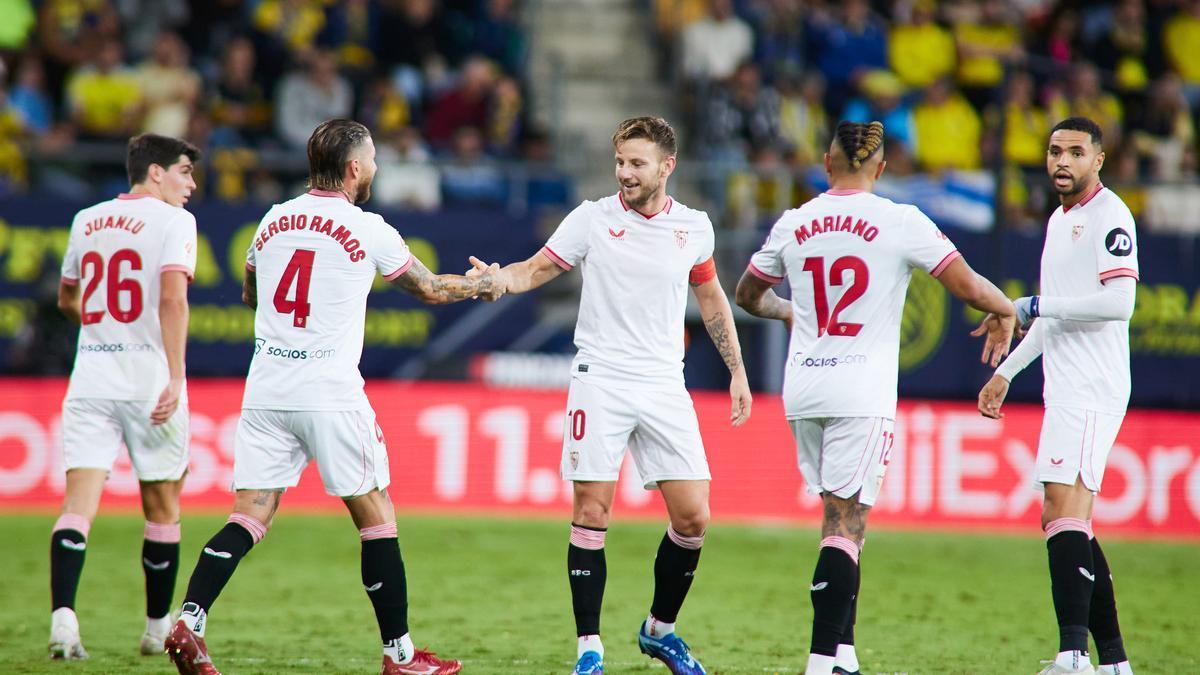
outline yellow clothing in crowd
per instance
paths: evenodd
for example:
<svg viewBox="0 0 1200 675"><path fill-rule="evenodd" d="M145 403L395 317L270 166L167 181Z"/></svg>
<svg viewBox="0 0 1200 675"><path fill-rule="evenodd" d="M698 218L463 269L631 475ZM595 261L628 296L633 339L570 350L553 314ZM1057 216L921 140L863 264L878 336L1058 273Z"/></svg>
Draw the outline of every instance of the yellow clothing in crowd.
<svg viewBox="0 0 1200 675"><path fill-rule="evenodd" d="M107 73L91 70L80 71L68 82L67 91L70 108L78 113L77 117L85 131L101 134L124 133L127 116L141 104L142 92L137 78L123 68Z"/></svg>
<svg viewBox="0 0 1200 675"><path fill-rule="evenodd" d="M780 134L792 146L799 160L805 164L820 161L828 146L828 119L824 109L818 102L812 104L797 96L782 97L780 105Z"/></svg>
<svg viewBox="0 0 1200 675"><path fill-rule="evenodd" d="M293 51L300 51L312 46L317 36L324 27L325 23L324 7L326 3L321 0L311 0L301 3L288 2L284 0L262 0L255 9L251 21L253 27L263 32L280 35Z"/></svg>
<svg viewBox="0 0 1200 675"><path fill-rule="evenodd" d="M1021 38L1018 29L1014 26L1006 24L989 25L964 23L955 28L955 37L960 45L967 45L999 51L1007 51L1019 45ZM994 56L986 55L964 56L959 60L958 80L961 85L969 87L992 87L1000 84L1003 79L1003 66L1001 60Z"/></svg>
<svg viewBox="0 0 1200 675"><path fill-rule="evenodd" d="M1024 107L1010 102L1005 109L1006 114L1003 144L1003 151L1005 160L1022 167L1039 167L1045 164L1047 145L1046 138L1047 132L1052 126L1048 112L1039 106ZM994 107L990 112L989 124L998 129L1000 122L998 118L999 110Z"/></svg>
<svg viewBox="0 0 1200 675"><path fill-rule="evenodd" d="M895 25L889 36L889 61L892 69L903 83L913 88L925 88L939 78L953 73L957 59L956 44L949 30L933 23L922 25Z"/></svg>
<svg viewBox="0 0 1200 675"><path fill-rule="evenodd" d="M1168 60L1184 81L1189 84L1200 84L1200 61L1197 57L1200 44L1200 18L1185 12L1181 12L1168 21L1163 31L1163 44Z"/></svg>
<svg viewBox="0 0 1200 675"><path fill-rule="evenodd" d="M942 104L920 103L913 111L916 140L914 157L929 171L939 171L949 169L973 170L981 168L980 141L982 124L978 115L967 100L959 94L953 93Z"/></svg>

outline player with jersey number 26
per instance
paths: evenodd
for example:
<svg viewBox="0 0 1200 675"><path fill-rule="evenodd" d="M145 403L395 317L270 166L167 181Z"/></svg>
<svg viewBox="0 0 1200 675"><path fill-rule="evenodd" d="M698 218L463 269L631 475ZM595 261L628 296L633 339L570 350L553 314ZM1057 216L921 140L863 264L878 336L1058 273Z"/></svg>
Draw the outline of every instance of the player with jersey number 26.
<svg viewBox="0 0 1200 675"><path fill-rule="evenodd" d="M285 489L296 485L308 461L315 460L327 492L343 500L360 535L362 582L375 611L383 646L383 673L397 675L449 675L459 672L461 664L414 648L408 626L407 580L399 548L394 509L386 491L390 478L385 440L367 397L358 367L363 343L367 297L377 273L425 303L446 303L475 298L494 300L502 294L494 266L470 277L432 274L410 251L400 234L381 217L356 206L367 200L376 170L375 149L368 128L352 120L336 119L320 124L309 138L310 191L267 211L248 250L243 300L255 309L255 344L234 444L233 486L236 492L233 512L225 526L204 545L187 590L180 618L167 641L167 651L181 674L215 673L203 639L209 610L241 560L265 535Z"/></svg>
<svg viewBox="0 0 1200 675"><path fill-rule="evenodd" d="M853 636L860 579L859 560L868 515L881 487L894 440L901 321L909 279L915 268L929 273L957 298L978 309L992 313L982 360L995 366L1008 351L1015 324L1015 306L990 282L973 271L950 240L915 206L896 203L871 193L885 168L882 124L841 122L824 161L831 189L800 207L783 213L737 286L737 303L753 315L790 322L791 332L783 394L785 411L796 441L800 469L810 492L821 494L824 505L820 551L810 590L814 613L807 674L856 673L859 668ZM791 302L778 298L771 289L786 278L791 286Z"/></svg>

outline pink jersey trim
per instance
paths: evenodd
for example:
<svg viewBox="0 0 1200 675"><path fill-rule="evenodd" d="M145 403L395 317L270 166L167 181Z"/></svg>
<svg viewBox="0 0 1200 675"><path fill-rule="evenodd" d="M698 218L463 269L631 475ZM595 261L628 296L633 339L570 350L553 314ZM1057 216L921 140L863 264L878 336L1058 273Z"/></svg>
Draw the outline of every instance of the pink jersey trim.
<svg viewBox="0 0 1200 675"><path fill-rule="evenodd" d="M572 524L570 535L570 544L586 550L600 550L604 548L606 535L606 530L597 530Z"/></svg>
<svg viewBox="0 0 1200 675"><path fill-rule="evenodd" d="M144 527L144 539L148 541L171 544L180 542L181 538L181 527L180 523L169 524L155 523L147 521Z"/></svg>
<svg viewBox="0 0 1200 675"><path fill-rule="evenodd" d="M853 560L855 564L858 564L860 551L859 547L851 540L847 538L838 536L831 536L823 539L820 543L820 548L835 548L843 551Z"/></svg>
<svg viewBox="0 0 1200 675"><path fill-rule="evenodd" d="M760 270L752 262L748 266L747 271L753 275L773 285L781 283L784 278L770 275Z"/></svg>
<svg viewBox="0 0 1200 675"><path fill-rule="evenodd" d="M406 273L411 268L416 258L410 255L409 261L393 272L384 276L385 280L391 281Z"/></svg>
<svg viewBox="0 0 1200 675"><path fill-rule="evenodd" d="M667 201L663 209L657 213L648 215L630 207L625 201L621 192L618 192L617 195L621 205L625 211L633 211L647 220L649 220L662 213L670 213L670 210L674 200L669 196L667 197Z"/></svg>
<svg viewBox="0 0 1200 675"><path fill-rule="evenodd" d="M245 514L235 512L228 517L227 522L239 525L245 529L252 537L253 544L257 544L264 538L269 526L255 518Z"/></svg>
<svg viewBox="0 0 1200 675"><path fill-rule="evenodd" d="M318 197L337 198L350 202L350 199L342 192L325 190L315 189L310 189L307 194Z"/></svg>
<svg viewBox="0 0 1200 675"><path fill-rule="evenodd" d="M255 272L256 270L256 266L248 262L247 262L245 266L245 269L251 272Z"/></svg>
<svg viewBox="0 0 1200 675"><path fill-rule="evenodd" d="M958 250L954 250L943 258L933 269L930 273L932 277L937 277L956 259L962 257L960 252Z"/></svg>
<svg viewBox="0 0 1200 675"><path fill-rule="evenodd" d="M849 196L863 193L864 191L859 189L845 188L831 188L824 193L825 194L833 196Z"/></svg>
<svg viewBox="0 0 1200 675"><path fill-rule="evenodd" d="M573 267L547 246L543 246L541 252L553 261L556 265L569 272Z"/></svg>
<svg viewBox="0 0 1200 675"><path fill-rule="evenodd" d="M1131 268L1118 268L1099 273L1099 278L1101 282L1104 282L1114 278L1123 277L1130 277L1136 280L1140 280L1139 276L1137 271Z"/></svg>
<svg viewBox="0 0 1200 675"><path fill-rule="evenodd" d="M79 514L65 513L58 518L53 527L53 531L65 530L69 529L81 532L86 539L90 530L91 520Z"/></svg>
<svg viewBox="0 0 1200 675"><path fill-rule="evenodd" d="M360 541L367 541L381 539L398 538L397 524L394 521L392 522L360 529Z"/></svg>
<svg viewBox="0 0 1200 675"><path fill-rule="evenodd" d="M190 281L194 276L194 271L186 265L176 264L170 264L160 267L160 273L165 272L184 272Z"/></svg>
<svg viewBox="0 0 1200 675"><path fill-rule="evenodd" d="M117 199L124 200L130 200L146 198L151 198L152 195L145 193L121 193L117 195Z"/></svg>
<svg viewBox="0 0 1200 675"><path fill-rule="evenodd" d="M1084 206L1096 196L1100 191L1104 189L1104 185L1102 183L1098 182L1096 187L1085 197L1079 202L1071 207L1064 207L1063 210L1064 213L1068 212L1070 209Z"/></svg>
<svg viewBox="0 0 1200 675"><path fill-rule="evenodd" d="M65 276L61 277L61 283L69 286L73 286L78 285L79 281L78 279Z"/></svg>
<svg viewBox="0 0 1200 675"><path fill-rule="evenodd" d="M1090 529L1087 522L1078 518L1060 518L1047 523L1045 529L1046 540L1062 532L1075 531L1090 535Z"/></svg>

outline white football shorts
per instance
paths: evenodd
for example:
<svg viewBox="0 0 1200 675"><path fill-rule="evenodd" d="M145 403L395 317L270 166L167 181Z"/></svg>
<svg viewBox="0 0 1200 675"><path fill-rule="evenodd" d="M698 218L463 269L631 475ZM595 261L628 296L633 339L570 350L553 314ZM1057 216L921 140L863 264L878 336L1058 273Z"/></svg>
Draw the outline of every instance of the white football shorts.
<svg viewBox="0 0 1200 675"><path fill-rule="evenodd" d="M831 417L827 418L793 419L789 421L797 446L798 464L808 491L813 494L829 493L844 499L859 493L859 504L870 506L874 504L882 485L894 440L894 419L878 417Z"/></svg>
<svg viewBox="0 0 1200 675"><path fill-rule="evenodd" d="M573 377L569 388L560 476L565 480L580 481L616 481L627 446L646 489L655 489L660 480L711 480L710 474L693 402L686 389L650 391L604 387Z"/></svg>
<svg viewBox="0 0 1200 675"><path fill-rule="evenodd" d="M1124 416L1078 408L1046 407L1040 435L1036 464L1035 487L1043 490L1046 482L1074 485L1079 477L1090 491L1099 493L1108 457L1122 424Z"/></svg>
<svg viewBox="0 0 1200 675"><path fill-rule="evenodd" d="M65 466L68 470L76 468L93 468L111 471L123 442L128 451L131 463L140 482L179 480L185 473L189 460L188 449L190 429L187 401L184 397L173 415L162 425L151 425L150 415L156 405L156 400L125 401L104 399L70 399L63 402L62 427Z"/></svg>
<svg viewBox="0 0 1200 675"><path fill-rule="evenodd" d="M342 498L358 496L376 489L385 489L390 482L389 464L384 437L370 408L356 411L283 411L243 409L238 423L234 445L233 490L294 488L310 459L316 462L327 493Z"/></svg>

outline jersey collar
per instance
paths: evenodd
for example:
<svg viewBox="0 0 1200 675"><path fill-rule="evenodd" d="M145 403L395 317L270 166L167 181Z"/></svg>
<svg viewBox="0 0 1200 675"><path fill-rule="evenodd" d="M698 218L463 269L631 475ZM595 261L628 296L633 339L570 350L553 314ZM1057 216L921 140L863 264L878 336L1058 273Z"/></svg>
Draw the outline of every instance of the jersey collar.
<svg viewBox="0 0 1200 675"><path fill-rule="evenodd" d="M316 189L310 189L307 194L318 197L335 198L340 198L348 202L351 200L342 192Z"/></svg>
<svg viewBox="0 0 1200 675"><path fill-rule="evenodd" d="M845 188L832 188L824 192L824 194L832 196L849 196L863 193L864 191L859 189Z"/></svg>
<svg viewBox="0 0 1200 675"><path fill-rule="evenodd" d="M1099 180L1095 187L1089 194L1076 204L1070 207L1063 207L1063 212L1064 214L1072 209L1084 206L1096 196L1100 191L1104 189L1104 185Z"/></svg>
<svg viewBox="0 0 1200 675"><path fill-rule="evenodd" d="M622 193L618 191L617 195L619 202L626 212L632 211L643 217L644 219L649 220L653 218L661 213L665 213L669 214L673 204L673 199L668 195L666 204L662 210L654 214L646 215L626 204Z"/></svg>
<svg viewBox="0 0 1200 675"><path fill-rule="evenodd" d="M124 200L133 200L145 198L149 198L154 197L147 193L121 193L117 195L117 199Z"/></svg>

